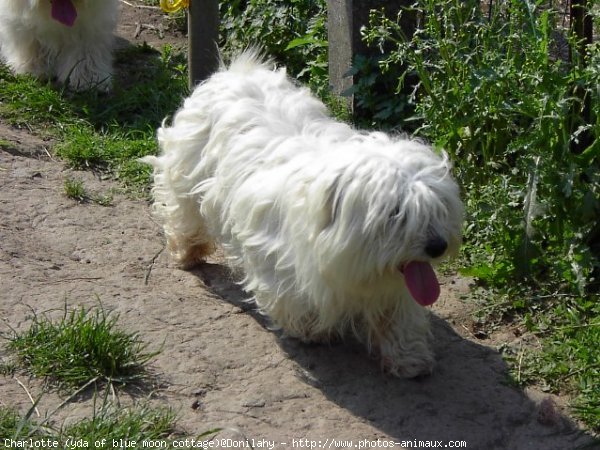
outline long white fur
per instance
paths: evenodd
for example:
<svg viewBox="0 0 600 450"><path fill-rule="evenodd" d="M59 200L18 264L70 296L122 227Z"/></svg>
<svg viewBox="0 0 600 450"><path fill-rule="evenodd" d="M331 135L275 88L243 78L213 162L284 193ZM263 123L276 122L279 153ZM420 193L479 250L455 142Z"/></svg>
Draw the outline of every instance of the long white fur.
<svg viewBox="0 0 600 450"><path fill-rule="evenodd" d="M78 15L74 25L70 28L58 22L51 17L51 0L0 0L0 57L15 73L22 74L28 73L40 78L55 77L60 83L68 82L71 88L79 90L97 87L102 90L110 90L112 79L112 52L114 44L113 32L116 26L118 14L118 0L74 0Z"/></svg>
<svg viewBox="0 0 600 450"><path fill-rule="evenodd" d="M283 70L273 70L272 64L261 62L254 52L245 52L196 89L175 116L172 124L158 129L161 155L144 159L154 166L154 210L163 224L172 256L187 267L204 258L217 242L223 246L233 267L244 273L244 287L253 294L258 307L289 335L308 341L327 340L351 330L375 353L380 355L386 368L395 375L410 377L431 371L434 359L430 346L429 320L426 310L411 298L399 268L404 262L432 260L422 250L431 233L448 240L450 254L458 250L463 209L446 155L439 156L423 143L377 132L360 132L329 117L325 106L305 89L294 85Z"/></svg>

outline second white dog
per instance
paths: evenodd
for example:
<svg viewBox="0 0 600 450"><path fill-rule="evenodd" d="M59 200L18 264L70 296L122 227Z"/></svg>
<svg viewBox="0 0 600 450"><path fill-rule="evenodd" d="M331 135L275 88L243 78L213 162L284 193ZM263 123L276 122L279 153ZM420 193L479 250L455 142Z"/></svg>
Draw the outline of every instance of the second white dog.
<svg viewBox="0 0 600 450"><path fill-rule="evenodd" d="M449 253L455 253L460 245L463 207L445 155L439 156L422 143L376 132L360 132L329 117L323 104L306 90L293 84L282 70L274 70L248 51L197 88L174 117L173 124L157 131L162 155L144 159L155 167L154 208L164 227L170 251L176 260L187 267L203 259L220 243L229 255L232 266L244 272L243 286L253 293L257 304L286 334L308 341L325 341L351 331L374 353L381 357L384 368L397 376L410 377L430 372L433 365L428 314L424 307L433 303L439 295L439 285L431 265Z"/></svg>
<svg viewBox="0 0 600 450"><path fill-rule="evenodd" d="M117 22L118 8L117 0L0 0L0 57L14 72L20 74L28 73L41 78L56 77L59 82L68 82L71 88L79 90L97 86L102 90L110 90L112 78L112 54L114 38L113 33Z"/></svg>

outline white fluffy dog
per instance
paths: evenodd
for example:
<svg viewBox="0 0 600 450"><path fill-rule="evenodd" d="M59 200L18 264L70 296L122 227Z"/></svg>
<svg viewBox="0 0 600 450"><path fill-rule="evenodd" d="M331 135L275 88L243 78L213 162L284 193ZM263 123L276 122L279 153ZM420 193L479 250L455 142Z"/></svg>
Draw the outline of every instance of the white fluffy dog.
<svg viewBox="0 0 600 450"><path fill-rule="evenodd" d="M116 25L118 10L117 0L0 0L0 57L18 74L28 73L38 77L56 77L59 82L68 82L71 88L78 90L97 87L103 90L109 90L111 85L112 67L113 31Z"/></svg>
<svg viewBox="0 0 600 450"><path fill-rule="evenodd" d="M434 360L430 344L429 318L424 306L432 304L439 296L439 285L431 265L447 254L456 252L460 244L463 208L446 154L439 156L422 143L376 132L361 132L330 118L324 105L306 89L297 87L286 75L285 70L275 70L248 51L196 88L175 116L172 125L157 130L162 155L143 159L154 166L154 209L163 224L171 255L185 267L204 259L219 242L230 258L231 265L245 274L244 287L253 293L257 306L287 334L308 341L326 341L350 330L374 353L381 357L384 368L397 376L410 377L431 372Z"/></svg>

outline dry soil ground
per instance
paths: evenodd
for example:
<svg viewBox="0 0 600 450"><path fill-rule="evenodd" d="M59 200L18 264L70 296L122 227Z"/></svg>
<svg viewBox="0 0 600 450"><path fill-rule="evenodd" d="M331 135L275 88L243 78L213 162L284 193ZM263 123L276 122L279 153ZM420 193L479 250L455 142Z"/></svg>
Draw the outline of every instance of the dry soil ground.
<svg viewBox="0 0 600 450"><path fill-rule="evenodd" d="M330 346L309 346L278 336L242 301L247 296L237 287L218 258L193 271L181 271L168 260L159 226L152 220L147 203L116 193L111 207L90 203L81 204L63 195L64 179L76 176L90 192L105 193L117 187L113 182L99 179L89 172L74 173L47 151L51 145L28 130L16 129L0 123L0 252L0 332L27 327L31 311L59 315L64 305L101 305L120 314L120 326L139 333L152 349L163 349L150 365L157 378L156 388L143 394L122 392L119 397L124 404L141 395L174 408L179 417L178 426L189 437L216 427L228 428L219 437L255 439L257 449L260 439L272 440L277 448L294 448L309 444L333 445L332 439L375 444L376 440L466 442L466 449L569 450L590 443L590 438L564 415L563 400L533 390L523 391L506 384L506 366L495 347L518 339L508 329L482 342L470 334L469 307L458 299L469 283L459 278L445 279L442 299L434 306L432 317L438 363L433 376L419 380L399 380L382 374L376 361L370 360L363 349L350 343ZM183 38L167 31L161 40L156 29L163 21L159 11L122 4L122 20L118 31L123 45L183 43ZM24 411L31 405L26 390L36 397L43 391L40 381L21 375L0 377L0 405L12 404ZM90 413L91 401L82 399L65 406L54 420L72 422ZM45 394L38 408L42 416L62 402L57 393Z"/></svg>

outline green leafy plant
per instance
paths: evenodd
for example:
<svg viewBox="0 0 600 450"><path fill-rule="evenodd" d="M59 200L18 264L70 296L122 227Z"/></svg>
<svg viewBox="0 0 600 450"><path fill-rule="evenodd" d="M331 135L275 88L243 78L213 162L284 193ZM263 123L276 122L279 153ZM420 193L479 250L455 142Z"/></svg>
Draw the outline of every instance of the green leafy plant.
<svg viewBox="0 0 600 450"><path fill-rule="evenodd" d="M326 4L325 0L294 0L290 1L276 0L255 0L243 1L220 2L221 22L221 45L227 55L252 46L258 46L264 50L266 54L283 64L291 75L309 84L316 90L323 94L327 87L327 51Z"/></svg>

